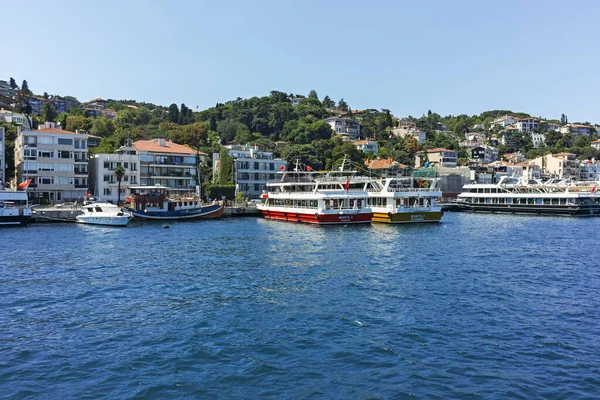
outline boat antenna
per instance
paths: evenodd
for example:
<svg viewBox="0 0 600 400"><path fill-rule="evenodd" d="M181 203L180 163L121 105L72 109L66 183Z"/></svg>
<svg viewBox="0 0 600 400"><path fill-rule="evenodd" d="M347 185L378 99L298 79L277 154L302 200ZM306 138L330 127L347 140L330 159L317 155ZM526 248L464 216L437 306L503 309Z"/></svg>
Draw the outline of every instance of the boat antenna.
<svg viewBox="0 0 600 400"><path fill-rule="evenodd" d="M346 158L347 155L345 153L344 156L341 167L340 166L340 171L343 172L344 170L344 169Z"/></svg>

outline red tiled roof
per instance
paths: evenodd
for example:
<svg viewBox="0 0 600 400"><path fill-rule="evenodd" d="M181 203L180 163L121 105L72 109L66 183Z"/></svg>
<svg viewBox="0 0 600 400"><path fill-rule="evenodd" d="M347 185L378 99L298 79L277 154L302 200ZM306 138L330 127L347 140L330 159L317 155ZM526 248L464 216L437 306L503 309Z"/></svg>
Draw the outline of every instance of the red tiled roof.
<svg viewBox="0 0 600 400"><path fill-rule="evenodd" d="M139 151L161 152L164 153L191 154L196 154L196 151L187 146L174 143L170 141L165 141L165 146L160 146L158 141L152 140L141 140L133 143L133 146ZM205 155L207 153L199 152L200 155Z"/></svg>
<svg viewBox="0 0 600 400"><path fill-rule="evenodd" d="M393 159L389 158L385 159L367 160L363 163L368 167L374 169L387 169L395 165L399 167L400 168L406 168L407 166L403 164L399 163L395 163Z"/></svg>

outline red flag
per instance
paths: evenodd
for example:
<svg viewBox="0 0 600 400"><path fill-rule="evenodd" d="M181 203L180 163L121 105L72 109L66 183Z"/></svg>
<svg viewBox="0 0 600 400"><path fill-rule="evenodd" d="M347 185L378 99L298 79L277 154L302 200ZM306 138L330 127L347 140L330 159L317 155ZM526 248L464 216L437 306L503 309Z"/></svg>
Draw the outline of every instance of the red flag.
<svg viewBox="0 0 600 400"><path fill-rule="evenodd" d="M22 191L26 190L30 183L31 183L31 179L27 179L27 180L23 182L18 185L17 190Z"/></svg>
<svg viewBox="0 0 600 400"><path fill-rule="evenodd" d="M349 190L349 186L350 178L348 177L346 182L343 186L345 191L347 192Z"/></svg>
<svg viewBox="0 0 600 400"><path fill-rule="evenodd" d="M591 190L591 193L595 193L596 189L596 185L594 185Z"/></svg>

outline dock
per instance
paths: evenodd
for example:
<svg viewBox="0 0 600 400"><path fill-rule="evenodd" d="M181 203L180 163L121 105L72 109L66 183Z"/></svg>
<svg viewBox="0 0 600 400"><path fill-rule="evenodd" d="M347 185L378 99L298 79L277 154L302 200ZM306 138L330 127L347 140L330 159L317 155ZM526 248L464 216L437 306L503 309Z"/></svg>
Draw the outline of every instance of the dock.
<svg viewBox="0 0 600 400"><path fill-rule="evenodd" d="M241 204L234 204L226 206L224 212L223 217L258 217L261 215L260 211L256 207L256 206L250 203L243 203Z"/></svg>
<svg viewBox="0 0 600 400"><path fill-rule="evenodd" d="M32 214L32 222L38 223L63 222L76 222L76 217L83 214L83 212L81 209L71 208L61 209L63 208L41 208L39 209L34 209L34 212Z"/></svg>

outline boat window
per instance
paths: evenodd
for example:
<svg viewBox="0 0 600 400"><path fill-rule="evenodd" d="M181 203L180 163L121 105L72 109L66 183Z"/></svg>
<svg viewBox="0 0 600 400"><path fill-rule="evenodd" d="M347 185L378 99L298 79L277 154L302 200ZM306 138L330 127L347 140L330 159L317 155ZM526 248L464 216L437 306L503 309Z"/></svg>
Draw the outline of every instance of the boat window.
<svg viewBox="0 0 600 400"><path fill-rule="evenodd" d="M543 204L546 205L550 205L551 203L551 199L546 198L544 199L543 200Z"/></svg>
<svg viewBox="0 0 600 400"><path fill-rule="evenodd" d="M506 200L506 204L511 204L513 203L513 199L511 198L507 198Z"/></svg>
<svg viewBox="0 0 600 400"><path fill-rule="evenodd" d="M102 211L101 207L96 206L95 209L96 212L102 212Z"/></svg>
<svg viewBox="0 0 600 400"><path fill-rule="evenodd" d="M561 198L560 200L560 204L563 205L565 205L567 201L565 198Z"/></svg>
<svg viewBox="0 0 600 400"><path fill-rule="evenodd" d="M93 208L91 207L89 207L87 208L88 212L93 212Z"/></svg>

